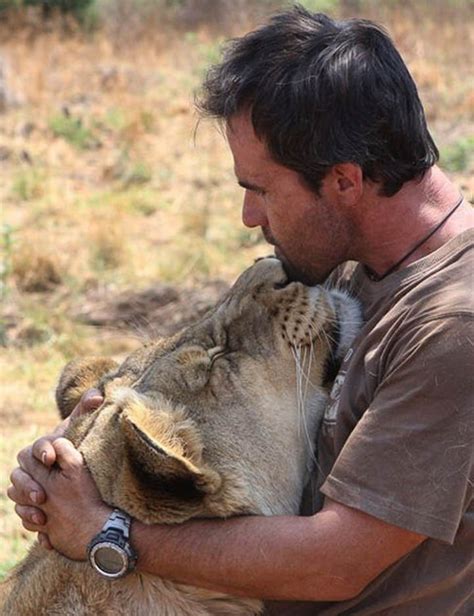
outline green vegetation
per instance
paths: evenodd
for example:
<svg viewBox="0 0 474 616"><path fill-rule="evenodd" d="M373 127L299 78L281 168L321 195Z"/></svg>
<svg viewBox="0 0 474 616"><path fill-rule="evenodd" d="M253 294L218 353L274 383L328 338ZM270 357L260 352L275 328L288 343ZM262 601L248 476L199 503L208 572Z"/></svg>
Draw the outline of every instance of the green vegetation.
<svg viewBox="0 0 474 616"><path fill-rule="evenodd" d="M124 177L124 185L129 186L133 184L143 184L149 182L152 178L152 174L150 166L146 163L142 161L137 161L131 165L128 171Z"/></svg>
<svg viewBox="0 0 474 616"><path fill-rule="evenodd" d="M94 0L21 0L21 2L25 6L39 6L45 11L57 9L64 13L69 12L79 15L85 12L90 5L94 3ZM16 0L14 1L19 2L20 0Z"/></svg>
<svg viewBox="0 0 474 616"><path fill-rule="evenodd" d="M341 0L300 0L299 3L307 9L314 12L322 12L331 13L340 8Z"/></svg>
<svg viewBox="0 0 474 616"><path fill-rule="evenodd" d="M17 11L29 7L36 7L41 10L42 15L44 19L49 18L55 11L65 14L72 14L80 22L97 0L0 0L0 12L4 11L13 10Z"/></svg>
<svg viewBox="0 0 474 616"><path fill-rule="evenodd" d="M451 172L464 172L468 170L472 162L474 162L474 137L469 136L469 137L462 138L452 144L448 145L441 149L440 164L447 170Z"/></svg>
<svg viewBox="0 0 474 616"><path fill-rule="evenodd" d="M35 168L27 168L19 171L13 179L12 188L12 196L15 200L24 201L30 201L42 196L43 192L43 178L41 173Z"/></svg>
<svg viewBox="0 0 474 616"><path fill-rule="evenodd" d="M126 128L128 124L128 120L126 114L123 109L117 107L113 107L106 112L102 122L106 127L113 131L118 132L122 131ZM101 123L95 123L99 125Z"/></svg>
<svg viewBox="0 0 474 616"><path fill-rule="evenodd" d="M0 0L0 13L5 12L11 10L16 10L22 5L21 0Z"/></svg>
<svg viewBox="0 0 474 616"><path fill-rule="evenodd" d="M43 19L48 19L56 13L72 16L85 26L90 25L91 19L103 24L115 19L118 14L130 16L145 22L157 16L173 20L177 26L180 21L196 25L213 22L221 22L234 19L236 12L249 15L257 15L294 4L293 0L243 0L237 4L232 0L161 0L131 0L127 2L120 0L0 0L0 12L14 11L18 12L27 7L36 7L40 12ZM333 0L299 0L299 4L312 11L327 12L351 12L356 14L362 11L371 10L379 4L389 8L407 5L406 0ZM472 4L472 0L430 0L429 4L462 10Z"/></svg>
<svg viewBox="0 0 474 616"><path fill-rule="evenodd" d="M96 147L99 143L90 129L84 126L82 119L65 113L54 115L50 120L49 126L55 136L63 138L70 144L78 149L90 149Z"/></svg>
<svg viewBox="0 0 474 616"><path fill-rule="evenodd" d="M3 224L0 228L0 300L4 300L7 294L8 283L12 268L13 236L13 229L11 225L7 224Z"/></svg>

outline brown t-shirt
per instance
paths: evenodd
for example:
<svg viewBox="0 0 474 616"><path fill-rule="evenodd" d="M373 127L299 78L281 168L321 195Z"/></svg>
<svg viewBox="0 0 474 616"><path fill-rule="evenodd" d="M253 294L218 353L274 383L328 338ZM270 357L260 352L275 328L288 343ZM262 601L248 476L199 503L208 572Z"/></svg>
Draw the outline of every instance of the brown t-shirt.
<svg viewBox="0 0 474 616"><path fill-rule="evenodd" d="M267 614L302 615L332 615L447 616L474 615L474 511L472 501L473 483L474 413L474 229L463 233L426 257L378 282L371 280L362 266L356 266L349 280L351 292L360 299L364 308L365 325L347 353L335 382L318 438L318 459L321 472L312 491L312 513L322 505L322 494L395 525L428 536L422 544L384 572L354 600L326 603L274 603L268 606Z"/></svg>

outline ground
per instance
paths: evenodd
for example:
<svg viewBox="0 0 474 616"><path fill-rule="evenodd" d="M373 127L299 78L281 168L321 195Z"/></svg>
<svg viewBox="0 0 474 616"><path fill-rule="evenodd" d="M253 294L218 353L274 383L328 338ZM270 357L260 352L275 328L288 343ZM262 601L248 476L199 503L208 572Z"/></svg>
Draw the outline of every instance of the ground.
<svg viewBox="0 0 474 616"><path fill-rule="evenodd" d="M26 27L8 35L0 29L0 242L3 260L0 270L0 424L0 575L24 554L28 541L4 493L17 450L54 426L57 419L54 403L54 386L61 367L73 356L98 353L121 358L147 336L171 332L210 306L244 267L269 251L257 233L244 229L240 221L241 192L234 180L231 160L219 129L208 122L199 122L193 108L193 94L208 63L217 59L222 36L202 28L192 32L165 29L132 39L102 31L93 36L72 35L55 28L36 36ZM432 130L442 152L442 164L470 198L474 190L472 125L474 100L469 79L469 38L473 32L468 5L451 13L449 7L429 13L421 11L430 3L372 2L366 15L384 22L400 47L418 83Z"/></svg>

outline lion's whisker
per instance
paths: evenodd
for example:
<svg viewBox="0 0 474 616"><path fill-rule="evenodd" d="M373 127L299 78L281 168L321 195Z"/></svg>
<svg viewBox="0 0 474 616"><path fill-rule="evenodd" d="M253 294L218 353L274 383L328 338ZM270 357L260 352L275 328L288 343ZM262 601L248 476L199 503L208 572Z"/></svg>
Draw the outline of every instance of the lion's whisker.
<svg viewBox="0 0 474 616"><path fill-rule="evenodd" d="M298 425L299 435L302 426L304 432L304 436L309 450L311 460L316 463L314 445L309 432L306 414L306 402L309 383L313 386L309 377L313 349L305 347L292 345L291 348L293 356L295 360L296 372L297 410L299 418ZM304 392L302 386L303 377L305 379ZM306 357L307 352L309 352L309 358ZM306 368L306 362L308 365Z"/></svg>

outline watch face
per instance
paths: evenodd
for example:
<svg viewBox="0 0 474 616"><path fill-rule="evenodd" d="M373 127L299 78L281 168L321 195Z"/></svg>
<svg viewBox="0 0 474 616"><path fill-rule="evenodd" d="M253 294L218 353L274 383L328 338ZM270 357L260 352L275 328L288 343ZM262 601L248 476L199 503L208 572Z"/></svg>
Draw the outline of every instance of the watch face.
<svg viewBox="0 0 474 616"><path fill-rule="evenodd" d="M109 544L97 545L93 552L93 560L96 567L104 574L112 576L116 576L124 572L127 568L128 563L125 555L122 550L116 546Z"/></svg>

